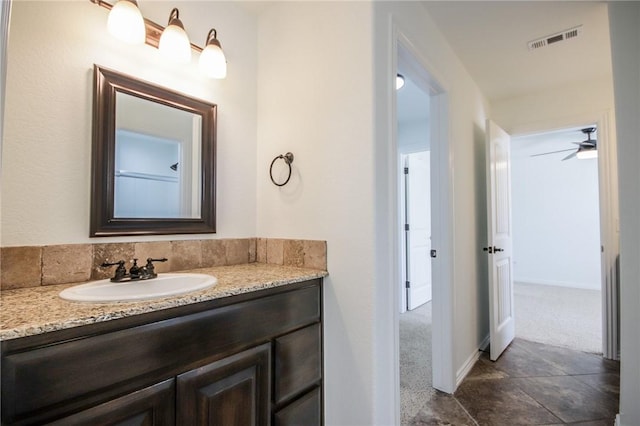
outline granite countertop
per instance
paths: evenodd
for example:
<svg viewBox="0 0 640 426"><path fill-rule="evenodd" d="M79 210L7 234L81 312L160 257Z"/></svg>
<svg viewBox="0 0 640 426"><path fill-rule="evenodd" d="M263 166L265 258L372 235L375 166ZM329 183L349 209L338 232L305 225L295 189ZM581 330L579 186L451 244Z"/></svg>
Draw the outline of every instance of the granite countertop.
<svg viewBox="0 0 640 426"><path fill-rule="evenodd" d="M182 272L212 274L218 279L217 285L208 289L166 298L132 302L104 303L95 303L73 302L61 299L58 294L61 290L78 284L68 284L44 286L13 290L5 290L0 293L0 340L7 340L116 319L149 312L261 290L327 276L327 271L258 263L217 267L190 270Z"/></svg>

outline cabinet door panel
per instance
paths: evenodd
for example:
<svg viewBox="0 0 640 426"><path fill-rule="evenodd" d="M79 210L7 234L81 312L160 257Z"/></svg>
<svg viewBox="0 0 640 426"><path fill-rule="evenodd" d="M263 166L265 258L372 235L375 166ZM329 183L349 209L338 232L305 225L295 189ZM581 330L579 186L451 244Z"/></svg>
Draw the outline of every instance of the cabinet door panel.
<svg viewBox="0 0 640 426"><path fill-rule="evenodd" d="M51 423L51 425L63 425L67 426L80 425L103 426L167 426L175 424L175 393L174 378L124 396Z"/></svg>
<svg viewBox="0 0 640 426"><path fill-rule="evenodd" d="M177 424L184 425L231 426L268 425L270 405L270 344L267 343L185 373L177 377Z"/></svg>
<svg viewBox="0 0 640 426"><path fill-rule="evenodd" d="M274 426L321 426L321 396L320 387L315 389L287 406L276 413L274 417Z"/></svg>
<svg viewBox="0 0 640 426"><path fill-rule="evenodd" d="M318 383L321 378L321 329L320 324L315 324L281 337L275 340L275 403L277 404L294 397L299 393Z"/></svg>

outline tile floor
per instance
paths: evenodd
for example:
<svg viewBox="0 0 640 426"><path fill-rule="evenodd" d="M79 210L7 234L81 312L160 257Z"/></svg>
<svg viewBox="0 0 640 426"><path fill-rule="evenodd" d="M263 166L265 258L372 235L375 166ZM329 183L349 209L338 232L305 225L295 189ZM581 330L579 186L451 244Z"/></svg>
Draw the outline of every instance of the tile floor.
<svg viewBox="0 0 640 426"><path fill-rule="evenodd" d="M618 411L619 385L619 363L603 359L599 356L573 350L516 339L495 363L490 361L487 352L483 354L453 396L433 390L429 395L425 404L414 418L408 424L412 426L427 425L452 425L456 426L477 425L511 426L520 425L557 425L570 424L588 426L612 426Z"/></svg>

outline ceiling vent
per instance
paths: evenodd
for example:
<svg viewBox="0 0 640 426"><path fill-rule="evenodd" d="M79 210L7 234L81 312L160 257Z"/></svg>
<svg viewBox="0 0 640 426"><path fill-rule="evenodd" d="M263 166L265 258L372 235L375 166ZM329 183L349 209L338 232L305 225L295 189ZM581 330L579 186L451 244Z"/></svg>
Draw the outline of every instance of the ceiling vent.
<svg viewBox="0 0 640 426"><path fill-rule="evenodd" d="M528 48L530 51L539 49L556 43L576 38L582 34L582 25L551 35L538 39L528 42Z"/></svg>

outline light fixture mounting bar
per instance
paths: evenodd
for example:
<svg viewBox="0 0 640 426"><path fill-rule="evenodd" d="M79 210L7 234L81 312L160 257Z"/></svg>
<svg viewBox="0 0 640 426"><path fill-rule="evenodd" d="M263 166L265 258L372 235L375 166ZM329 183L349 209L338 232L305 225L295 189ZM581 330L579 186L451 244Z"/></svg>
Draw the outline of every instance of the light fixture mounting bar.
<svg viewBox="0 0 640 426"><path fill-rule="evenodd" d="M143 18L145 23L146 35L145 43L155 48L158 48L161 35L165 28L157 23L146 18ZM112 10L113 6L112 4L103 0L88 0L92 3L103 7L108 10ZM203 48L193 43L190 43L192 49L198 52L202 52Z"/></svg>

